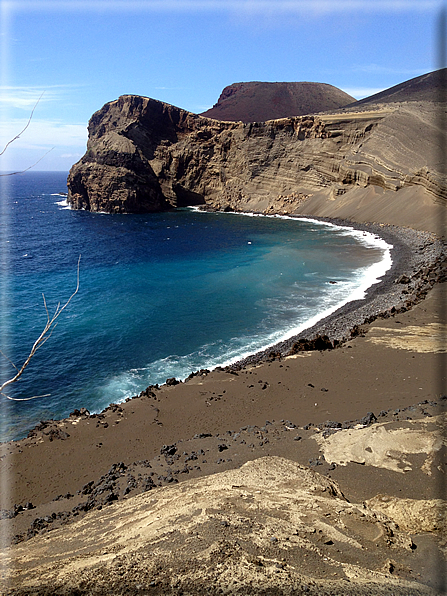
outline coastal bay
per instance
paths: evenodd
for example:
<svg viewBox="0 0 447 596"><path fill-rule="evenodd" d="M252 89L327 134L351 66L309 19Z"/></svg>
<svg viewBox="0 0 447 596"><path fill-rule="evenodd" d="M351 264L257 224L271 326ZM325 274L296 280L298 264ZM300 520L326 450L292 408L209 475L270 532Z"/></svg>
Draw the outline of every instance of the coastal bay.
<svg viewBox="0 0 447 596"><path fill-rule="evenodd" d="M445 117L445 70L417 77L359 102L324 113L286 117L264 122L212 120L146 97L125 95L104 105L90 120L87 153L69 171L67 200L72 214L88 223L107 217L121 226L123 217L162 217L184 207L213 211L216 217L237 218L231 212L297 218L346 227L387 247L378 260L389 262L364 290L324 316L317 307L326 300L319 289L305 320L311 323L259 350L259 343L239 357L185 374L167 375L131 396L96 410L79 402L70 414L42 420L21 439L0 444L2 566L1 588L6 595L176 595L235 594L440 596L445 593L446 356L445 147L439 124ZM323 242L326 270L323 287L335 289L340 280L331 275L337 249ZM226 321L244 320L258 305L242 308L233 303ZM122 346L116 333L107 348L119 357ZM294 291L293 284L275 302L278 311ZM192 337L201 329L198 321L187 330ZM121 328L137 320L136 316L122 319ZM231 95L244 91L244 85L230 88ZM179 290L173 301L180 304L185 295ZM244 235L244 244L254 248L251 237ZM200 319L202 311L200 300L195 310Z"/></svg>
<svg viewBox="0 0 447 596"><path fill-rule="evenodd" d="M8 491L3 493L3 508L13 513L2 517L3 536L19 545L31 537L59 531L85 517L95 516L108 505L169 486L235 469L261 457L281 457L308 467L339 483L350 502L362 502L384 493L391 498L434 502L443 492L442 456L444 448L428 442L416 453L399 441L392 447L409 469L404 473L389 467L382 460L364 464L349 454L346 465L334 460L316 439L359 429L389 428L414 431L421 418L440 437L445 400L445 349L443 334L446 283L443 244L431 234L381 226L385 237L394 246L393 267L363 302L349 304L303 335L310 340L323 334L341 342L335 349L304 349L287 356L300 337L223 369L199 371L183 382L172 379L162 386L152 387L122 404L113 404L97 415L78 408L66 420L42 422L21 441L2 444L1 473L8 481ZM442 580L441 554L435 532L429 540L412 533L414 543L420 547L412 558L411 573L403 556L397 578L414 579L435 589ZM424 452L431 462L429 476L420 457ZM428 551L434 567L426 562Z"/></svg>
<svg viewBox="0 0 447 596"><path fill-rule="evenodd" d="M9 196L6 223L5 257L9 252L4 280L5 304L10 304L12 318L5 307L0 314L2 350L14 363L23 361L31 337L39 334L45 315L40 292L44 292L49 309L74 290L77 260L80 254L80 290L51 339L34 358L28 371L9 391L16 399L45 394L43 399L5 404L0 440L23 438L40 420L65 418L72 410L83 407L96 414L113 402L120 403L144 390L149 384L164 384L167 378L185 379L192 371L227 365L295 335L343 304L359 297L392 265L389 245L380 238L381 227L357 230L344 221L336 225L311 219L226 213L198 213L192 210L180 210L162 214L109 216L70 210L57 192L63 188L63 174L28 174L15 181Z"/></svg>

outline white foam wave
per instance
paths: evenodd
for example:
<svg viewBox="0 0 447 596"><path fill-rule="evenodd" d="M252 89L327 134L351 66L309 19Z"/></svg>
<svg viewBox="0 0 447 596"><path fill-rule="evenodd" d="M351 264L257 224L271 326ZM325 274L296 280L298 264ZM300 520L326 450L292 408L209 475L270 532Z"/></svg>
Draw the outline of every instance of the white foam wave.
<svg viewBox="0 0 447 596"><path fill-rule="evenodd" d="M389 252L394 246L389 244L383 239L376 234L367 231L354 229L354 227L336 224L329 222L324 222L310 218L279 216L285 218L314 223L320 226L325 226L330 227L340 232L345 235L351 236L357 239L362 245L369 247L380 248Z"/></svg>
<svg viewBox="0 0 447 596"><path fill-rule="evenodd" d="M330 227L342 233L356 238L362 245L369 247L381 248L385 250L390 250L394 247L388 243L376 234L366 231L358 230L351 226L337 224L307 217L299 217L290 215L268 214L245 212L225 212L226 216L227 214L249 217L260 217L280 219L296 221L310 222L316 224L318 228L325 227ZM215 212L218 214L224 212ZM206 211L202 211L200 212L207 213ZM317 229L311 231L319 231Z"/></svg>
<svg viewBox="0 0 447 596"><path fill-rule="evenodd" d="M278 217L284 219L300 220L315 223L317 228L327 226L334 228L344 234L355 237L364 246L382 249L382 258L377 262L359 269L350 281L338 281L334 284L327 283L327 292L319 293L317 310L302 307L289 303L284 310L290 311L296 309L296 323L267 333L256 332L248 336L235 337L228 342L217 341L203 346L196 352L185 355L172 355L150 363L144 368L129 370L113 377L104 386L104 395L116 402L122 401L137 394L149 384L164 384L168 378L174 377L183 381L191 372L205 368L211 370L219 366L224 367L292 337L313 326L351 301L364 299L369 288L379 282L392 265L391 252L392 246L375 234L340 225L310 219L285 216L241 213L235 215L254 217ZM311 311L316 313L312 316L307 316ZM276 308L277 314L281 310Z"/></svg>
<svg viewBox="0 0 447 596"><path fill-rule="evenodd" d="M64 199L60 201L57 201L54 203L63 209L71 209L71 205L68 203L66 198L64 198ZM52 196L61 196L56 193Z"/></svg>
<svg viewBox="0 0 447 596"><path fill-rule="evenodd" d="M254 333L249 336L235 337L226 343L218 341L202 346L199 351L184 355L172 355L150 363L144 368L130 370L115 376L104 384L104 394L115 402L119 402L137 394L147 386L153 384L164 384L168 378L174 377L182 381L186 379L192 371L203 369L212 370L219 366L224 367L290 338L311 327L349 302L355 300L363 299L368 288L379 280L391 265L391 259L386 257L381 261L361 270L352 281L338 282L334 285L328 283L328 291L318 297L319 310L311 317L307 317L311 309L296 308L299 320L297 324L268 333ZM291 310L290 306L284 310Z"/></svg>

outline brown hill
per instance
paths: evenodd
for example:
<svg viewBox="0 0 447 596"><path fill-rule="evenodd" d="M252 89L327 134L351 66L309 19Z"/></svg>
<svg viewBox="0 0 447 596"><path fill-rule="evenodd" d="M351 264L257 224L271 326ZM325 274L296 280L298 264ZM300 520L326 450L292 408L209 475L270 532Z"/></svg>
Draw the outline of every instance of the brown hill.
<svg viewBox="0 0 447 596"><path fill-rule="evenodd" d="M219 120L228 121L259 122L286 117L305 115L339 108L355 101L353 97L333 86L328 84L309 82L243 82L233 84L224 88L216 105L200 115Z"/></svg>
<svg viewBox="0 0 447 596"><path fill-rule="evenodd" d="M406 81L376 94L356 102L348 107L352 107L354 105L359 106L365 104L424 101L434 102L441 101L445 101L445 97L447 85L447 68L428 73Z"/></svg>
<svg viewBox="0 0 447 596"><path fill-rule="evenodd" d="M404 102L339 110L324 114L292 117L257 123L228 122L202 117L151 99L135 96L122 96L94 114L89 123L89 138L86 155L71 169L68 179L68 201L73 208L114 213L141 213L199 204L219 210L291 213L389 223L433 230L439 228L439 201L444 202L447 196L439 131L439 110L435 102Z"/></svg>

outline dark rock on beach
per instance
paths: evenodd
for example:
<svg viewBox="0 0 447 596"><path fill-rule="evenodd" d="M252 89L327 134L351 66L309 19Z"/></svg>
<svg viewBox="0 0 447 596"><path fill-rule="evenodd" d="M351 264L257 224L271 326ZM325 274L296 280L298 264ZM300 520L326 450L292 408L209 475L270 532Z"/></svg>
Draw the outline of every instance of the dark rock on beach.
<svg viewBox="0 0 447 596"><path fill-rule="evenodd" d="M318 336L311 340L309 340L302 338L293 344L288 354L289 355L293 355L299 352L305 351L320 350L324 350L333 349L334 347L333 343L329 339L327 335L322 336L318 335Z"/></svg>

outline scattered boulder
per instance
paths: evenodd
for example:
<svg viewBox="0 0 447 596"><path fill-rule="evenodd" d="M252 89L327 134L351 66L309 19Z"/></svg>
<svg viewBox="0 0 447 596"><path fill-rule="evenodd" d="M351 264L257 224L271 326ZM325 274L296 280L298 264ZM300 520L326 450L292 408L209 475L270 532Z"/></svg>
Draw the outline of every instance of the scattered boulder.
<svg viewBox="0 0 447 596"><path fill-rule="evenodd" d="M334 348L334 346L327 335L317 335L314 339L310 340L303 338L297 340L292 346L288 354L289 355L293 355L303 351L317 351L329 350Z"/></svg>
<svg viewBox="0 0 447 596"><path fill-rule="evenodd" d="M160 450L161 455L169 456L173 456L177 451L177 448L175 444L171 445L163 445L161 449Z"/></svg>

